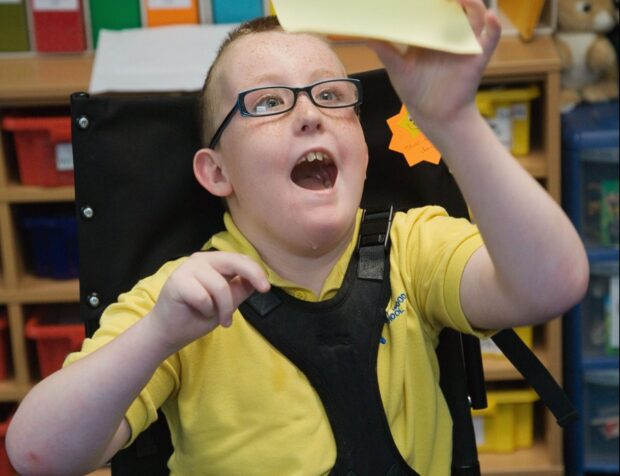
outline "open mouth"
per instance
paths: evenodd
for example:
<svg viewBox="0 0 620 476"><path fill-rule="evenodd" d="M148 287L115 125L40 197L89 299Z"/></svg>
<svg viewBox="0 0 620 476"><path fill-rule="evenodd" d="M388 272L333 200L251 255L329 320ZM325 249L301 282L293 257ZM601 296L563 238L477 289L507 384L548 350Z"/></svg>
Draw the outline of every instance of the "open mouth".
<svg viewBox="0 0 620 476"><path fill-rule="evenodd" d="M333 160L325 153L321 152L310 152L300 159L291 172L291 178L294 183L300 187L310 190L323 190L333 188L338 172Z"/></svg>

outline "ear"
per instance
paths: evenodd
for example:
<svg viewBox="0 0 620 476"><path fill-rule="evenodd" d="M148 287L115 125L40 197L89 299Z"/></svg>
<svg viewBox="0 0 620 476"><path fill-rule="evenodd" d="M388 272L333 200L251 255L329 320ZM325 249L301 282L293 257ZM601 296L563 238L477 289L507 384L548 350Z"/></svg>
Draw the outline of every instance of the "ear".
<svg viewBox="0 0 620 476"><path fill-rule="evenodd" d="M212 149L204 148L197 151L193 160L193 166L194 174L198 182L213 195L220 197L226 197L232 193L232 186L222 165L221 160L221 156Z"/></svg>

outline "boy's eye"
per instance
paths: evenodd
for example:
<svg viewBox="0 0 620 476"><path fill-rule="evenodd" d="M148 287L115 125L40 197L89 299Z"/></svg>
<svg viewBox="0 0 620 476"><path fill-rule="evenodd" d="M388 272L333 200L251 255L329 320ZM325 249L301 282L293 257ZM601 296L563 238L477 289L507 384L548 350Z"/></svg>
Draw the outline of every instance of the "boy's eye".
<svg viewBox="0 0 620 476"><path fill-rule="evenodd" d="M321 104L330 103L338 103L343 95L336 89L325 89L320 91L315 97L316 101Z"/></svg>
<svg viewBox="0 0 620 476"><path fill-rule="evenodd" d="M249 107L250 111L256 114L264 114L276 111L286 105L286 99L283 95L272 93L269 94L265 94L259 98L253 99L250 109Z"/></svg>

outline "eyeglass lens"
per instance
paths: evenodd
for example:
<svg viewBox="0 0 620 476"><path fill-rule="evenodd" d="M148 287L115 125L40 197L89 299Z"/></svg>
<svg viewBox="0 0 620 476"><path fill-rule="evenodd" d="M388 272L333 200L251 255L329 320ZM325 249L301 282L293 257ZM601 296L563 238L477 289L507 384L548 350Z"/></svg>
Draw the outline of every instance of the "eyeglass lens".
<svg viewBox="0 0 620 476"><path fill-rule="evenodd" d="M271 87L267 88L260 88L249 92L244 95L244 105L247 112L252 115L266 115L275 114L289 110L294 106L296 93L294 89L285 87ZM358 100L358 91L356 85L352 82L344 80L336 80L334 81L327 81L316 84L308 88L301 88L309 93L311 99L317 106L329 108L337 108L351 106L356 104Z"/></svg>

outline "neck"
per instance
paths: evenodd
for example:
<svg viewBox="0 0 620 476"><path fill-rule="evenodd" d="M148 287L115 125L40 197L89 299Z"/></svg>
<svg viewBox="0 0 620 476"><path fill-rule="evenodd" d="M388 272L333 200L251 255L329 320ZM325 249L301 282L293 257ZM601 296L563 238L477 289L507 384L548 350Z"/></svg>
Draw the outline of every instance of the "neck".
<svg viewBox="0 0 620 476"><path fill-rule="evenodd" d="M355 223L334 246L329 246L306 253L299 250L283 247L272 241L266 241L254 240L253 244L265 263L281 277L313 292L316 296L320 296L324 284L329 274L350 243L355 227Z"/></svg>

